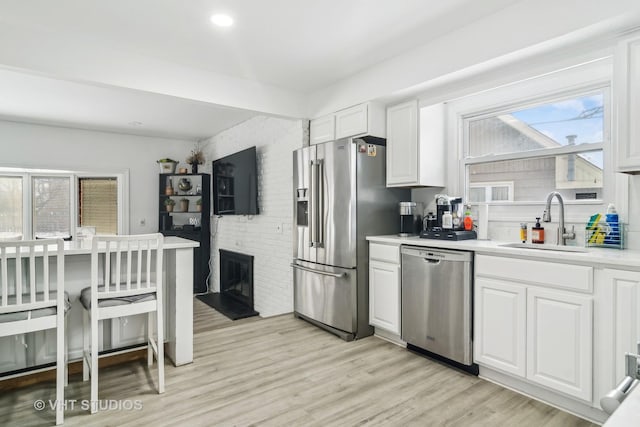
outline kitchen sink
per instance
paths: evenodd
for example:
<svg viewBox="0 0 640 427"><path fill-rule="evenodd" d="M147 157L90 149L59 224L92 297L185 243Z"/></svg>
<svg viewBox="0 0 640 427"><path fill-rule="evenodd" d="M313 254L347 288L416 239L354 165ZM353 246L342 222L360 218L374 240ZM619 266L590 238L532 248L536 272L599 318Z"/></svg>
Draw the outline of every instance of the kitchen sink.
<svg viewBox="0 0 640 427"><path fill-rule="evenodd" d="M551 245L543 244L519 243L509 243L503 244L497 246L515 248L531 249L542 250L555 251L566 252L585 253L589 252L584 248L577 247L571 246Z"/></svg>

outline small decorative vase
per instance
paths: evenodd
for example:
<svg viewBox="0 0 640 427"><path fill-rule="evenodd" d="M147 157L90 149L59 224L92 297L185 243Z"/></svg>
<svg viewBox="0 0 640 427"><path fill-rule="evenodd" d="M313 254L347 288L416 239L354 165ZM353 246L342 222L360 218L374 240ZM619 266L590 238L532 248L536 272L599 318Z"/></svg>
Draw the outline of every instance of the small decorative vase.
<svg viewBox="0 0 640 427"><path fill-rule="evenodd" d="M202 206L201 204L197 204L196 207L196 211L198 212L202 212Z"/></svg>
<svg viewBox="0 0 640 427"><path fill-rule="evenodd" d="M178 186L181 191L186 192L192 189L192 185L190 180L186 178L183 178L179 180Z"/></svg>
<svg viewBox="0 0 640 427"><path fill-rule="evenodd" d="M192 172L193 174L197 174L198 172L198 163L193 163L191 164L192 168Z"/></svg>
<svg viewBox="0 0 640 427"><path fill-rule="evenodd" d="M187 212L189 209L189 200L181 200L180 202L180 206L182 211Z"/></svg>
<svg viewBox="0 0 640 427"><path fill-rule="evenodd" d="M174 190L173 187L169 186L165 187L165 195L170 196L174 194Z"/></svg>
<svg viewBox="0 0 640 427"><path fill-rule="evenodd" d="M166 205L166 211L169 212L173 212L174 205Z"/></svg>

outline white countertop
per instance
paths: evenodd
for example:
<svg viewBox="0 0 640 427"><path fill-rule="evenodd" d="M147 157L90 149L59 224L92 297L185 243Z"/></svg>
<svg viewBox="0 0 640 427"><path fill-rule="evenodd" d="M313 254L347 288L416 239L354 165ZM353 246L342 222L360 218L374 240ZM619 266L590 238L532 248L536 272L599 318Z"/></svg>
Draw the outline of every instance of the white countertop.
<svg viewBox="0 0 640 427"><path fill-rule="evenodd" d="M75 240L71 241L64 241L64 256L77 255L91 255L91 243L88 239L84 241ZM195 248L200 246L199 242L174 236L166 236L164 239L163 248L166 250L188 248ZM54 245L49 245L49 253L55 253L58 248ZM35 249L34 254L39 257L42 253L42 247ZM106 244L99 245L99 252L104 253L106 250ZM10 258L15 257L15 250L12 252L7 250L7 256Z"/></svg>
<svg viewBox="0 0 640 427"><path fill-rule="evenodd" d="M200 246L199 242L193 240L172 236L165 236L164 238L163 247L165 250L170 249L193 248ZM91 245L90 241L81 242L76 240L74 241L64 241L64 250L65 256L69 255L90 254L91 252ZM101 248L99 245L99 251L102 252ZM106 245L104 247L106 250Z"/></svg>
<svg viewBox="0 0 640 427"><path fill-rule="evenodd" d="M491 240L475 240L449 241L433 239L425 239L417 236L409 237L400 237L396 235L386 235L382 236L368 236L367 240L373 242L402 245L411 245L436 248L473 251L480 254L500 255L504 256L554 261L569 262L578 264L610 266L636 269L640 270L640 251L634 250L624 250L592 247L586 248L586 252L564 252L560 251L505 247L501 246L507 243L517 243Z"/></svg>

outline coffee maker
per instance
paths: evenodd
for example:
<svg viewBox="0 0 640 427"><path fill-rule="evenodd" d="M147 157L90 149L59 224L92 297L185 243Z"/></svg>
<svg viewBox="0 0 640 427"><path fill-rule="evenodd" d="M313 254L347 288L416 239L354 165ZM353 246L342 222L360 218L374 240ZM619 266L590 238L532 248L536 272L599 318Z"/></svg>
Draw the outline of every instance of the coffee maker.
<svg viewBox="0 0 640 427"><path fill-rule="evenodd" d="M404 237L420 234L422 227L422 206L420 203L412 202L399 202L400 224L400 231L399 236Z"/></svg>
<svg viewBox="0 0 640 427"><path fill-rule="evenodd" d="M425 238L447 240L465 240L477 238L475 231L471 230L464 230L464 205L461 197L451 197L447 195L439 194L435 196L436 206L436 210L435 219L432 214L428 214L429 220L425 222L426 228L421 232L420 237Z"/></svg>

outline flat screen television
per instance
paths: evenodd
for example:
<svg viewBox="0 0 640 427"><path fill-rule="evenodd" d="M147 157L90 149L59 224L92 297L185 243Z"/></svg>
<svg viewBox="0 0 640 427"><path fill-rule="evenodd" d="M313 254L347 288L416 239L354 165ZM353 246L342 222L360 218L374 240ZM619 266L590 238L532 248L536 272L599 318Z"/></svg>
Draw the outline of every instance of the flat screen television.
<svg viewBox="0 0 640 427"><path fill-rule="evenodd" d="M213 201L214 215L255 215L259 213L258 204L256 146L244 150L213 161Z"/></svg>

